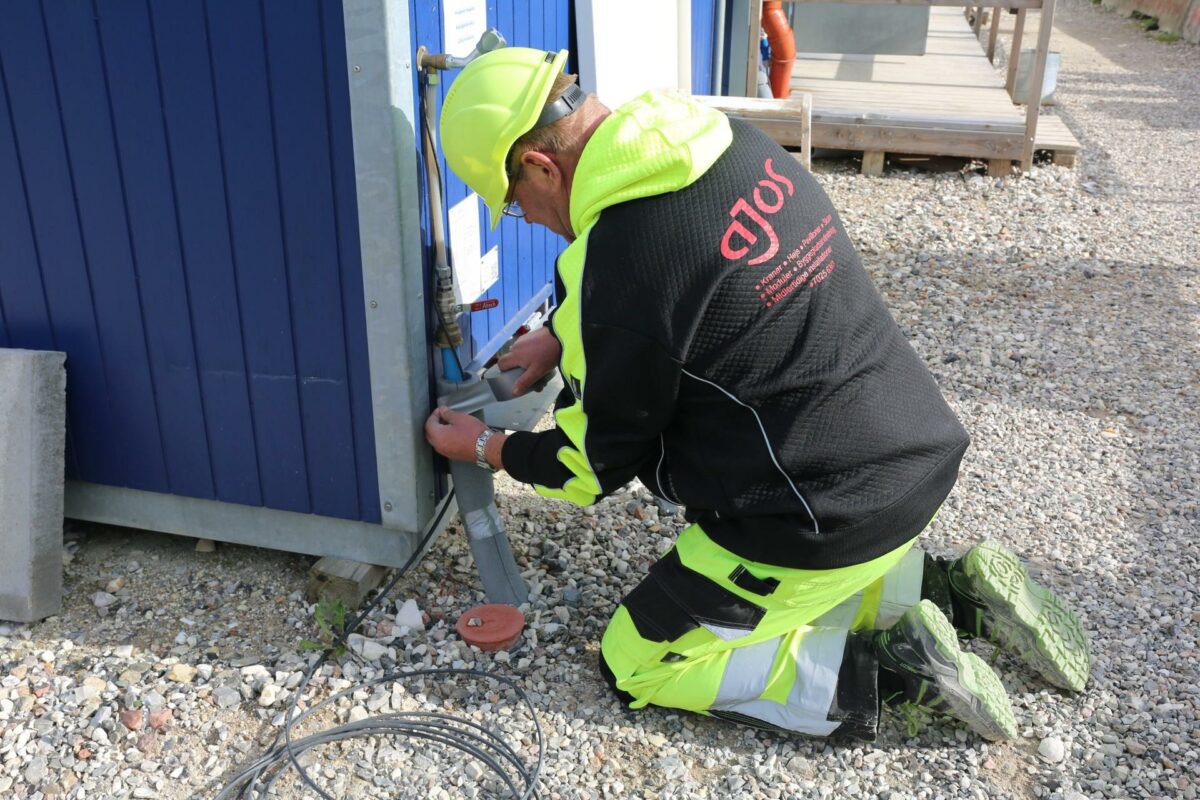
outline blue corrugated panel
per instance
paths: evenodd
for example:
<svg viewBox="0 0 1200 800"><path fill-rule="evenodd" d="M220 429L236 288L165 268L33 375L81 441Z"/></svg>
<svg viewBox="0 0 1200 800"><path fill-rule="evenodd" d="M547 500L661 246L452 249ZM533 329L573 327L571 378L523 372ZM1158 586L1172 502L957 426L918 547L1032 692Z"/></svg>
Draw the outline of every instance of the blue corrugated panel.
<svg viewBox="0 0 1200 800"><path fill-rule="evenodd" d="M341 10L337 2L219 0L153 3L142 0L14 0L0 8L0 344L68 352L69 478L105 484L377 522L379 513Z"/></svg>
<svg viewBox="0 0 1200 800"><path fill-rule="evenodd" d="M481 202L482 253L499 246L500 279L484 294L484 298L501 300L498 308L470 315L463 323L464 331L469 333L469 340L461 350L464 362L479 362L491 355L503 344L514 325L523 321L552 286L554 260L565 244L560 237L519 220L504 218L495 232L487 231L488 215ZM510 45L558 50L568 48L569 26L569 0L487 0L488 25L499 29ZM442 6L438 0L411 0L413 49L422 44L431 51L440 51L444 48ZM470 191L446 166L443 158L439 163L445 182L445 198L447 208L467 197ZM439 89L438 114L442 98L458 72L449 72ZM422 219L427 246L431 245L427 219ZM420 85L414 89L420 95Z"/></svg>
<svg viewBox="0 0 1200 800"><path fill-rule="evenodd" d="M692 0L692 51L691 55L692 73L692 93L701 95L720 94L713 86L713 72L716 23L715 18L717 7L716 0Z"/></svg>

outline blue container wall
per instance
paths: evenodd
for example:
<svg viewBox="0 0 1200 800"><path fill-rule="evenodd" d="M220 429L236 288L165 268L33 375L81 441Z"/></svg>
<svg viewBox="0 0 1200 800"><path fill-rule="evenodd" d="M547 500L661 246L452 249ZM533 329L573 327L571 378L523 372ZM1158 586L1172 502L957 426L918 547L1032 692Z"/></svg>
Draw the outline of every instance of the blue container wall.
<svg viewBox="0 0 1200 800"><path fill-rule="evenodd" d="M380 520L363 301L342 12L335 0L102 0L7 0L0 8L0 347L64 350L68 355L68 478L90 482L374 522Z"/></svg>
<svg viewBox="0 0 1200 800"><path fill-rule="evenodd" d="M495 309L463 316L462 326L469 339L460 351L464 364L482 362L502 346L514 327L536 309L539 297L546 297L552 289L554 260L566 244L563 239L538 226L532 226L518 219L504 218L495 231L488 231L488 214L481 201L480 230L484 232L480 253L499 245L499 279L482 297L501 301ZM501 31L510 46L522 46L550 50L569 48L570 20L570 0L487 0L487 24ZM412 13L413 53L420 44L434 52L444 51L443 7L439 0L412 0L410 7ZM446 167L444 159L440 159L440 169L444 180L446 208L450 207L467 197L471 190ZM438 116L442 99L458 71L446 73L438 94ZM418 85L414 90L419 98L421 89Z"/></svg>
<svg viewBox="0 0 1200 800"><path fill-rule="evenodd" d="M716 20L717 4L716 0L692 0L692 50L691 54L692 74L692 93L699 95L720 95L720 90L713 83L714 50L716 38Z"/></svg>

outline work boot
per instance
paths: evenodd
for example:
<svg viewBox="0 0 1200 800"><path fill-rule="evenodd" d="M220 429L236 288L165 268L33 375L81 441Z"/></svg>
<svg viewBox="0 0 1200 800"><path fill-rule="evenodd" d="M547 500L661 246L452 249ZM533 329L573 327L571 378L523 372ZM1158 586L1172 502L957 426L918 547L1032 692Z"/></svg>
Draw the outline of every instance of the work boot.
<svg viewBox="0 0 1200 800"><path fill-rule="evenodd" d="M1015 655L1052 685L1080 692L1087 682L1091 664L1090 645L1081 623L1062 598L1032 580L1016 555L998 543L986 542L974 547L961 558L945 564L954 604L957 627L969 636L978 636L994 643Z"/></svg>
<svg viewBox="0 0 1200 800"><path fill-rule="evenodd" d="M943 612L931 601L923 600L908 610L894 626L875 635L874 644L879 661L881 693L885 693L885 699L907 718L910 735L916 734L914 714L925 710L948 715L962 722L985 739L998 740L1016 736L1016 723L1011 704L1002 683L990 667L976 655L959 650L957 633Z"/></svg>

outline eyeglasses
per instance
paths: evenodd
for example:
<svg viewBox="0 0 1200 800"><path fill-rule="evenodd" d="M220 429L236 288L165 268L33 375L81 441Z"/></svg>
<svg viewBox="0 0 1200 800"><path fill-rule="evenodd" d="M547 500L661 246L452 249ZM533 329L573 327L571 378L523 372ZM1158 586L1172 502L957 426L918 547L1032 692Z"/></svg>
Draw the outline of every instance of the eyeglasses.
<svg viewBox="0 0 1200 800"><path fill-rule="evenodd" d="M509 182L509 188L502 211L502 215L515 218L523 218L525 215L525 211L513 197L516 183L519 181L523 165L518 163L515 175L508 168L511 158L512 151L510 149L509 156L506 160L506 171Z"/></svg>

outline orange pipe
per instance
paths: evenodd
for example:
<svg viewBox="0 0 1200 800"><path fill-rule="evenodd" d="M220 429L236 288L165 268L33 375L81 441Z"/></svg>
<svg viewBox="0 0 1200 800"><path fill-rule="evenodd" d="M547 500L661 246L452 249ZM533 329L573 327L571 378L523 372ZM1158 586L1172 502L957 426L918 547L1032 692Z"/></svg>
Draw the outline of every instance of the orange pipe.
<svg viewBox="0 0 1200 800"><path fill-rule="evenodd" d="M781 2L769 0L763 3L762 26L767 35L771 51L771 57L769 69L769 81L774 98L787 98L790 94L790 84L793 64L796 58L795 40Z"/></svg>

